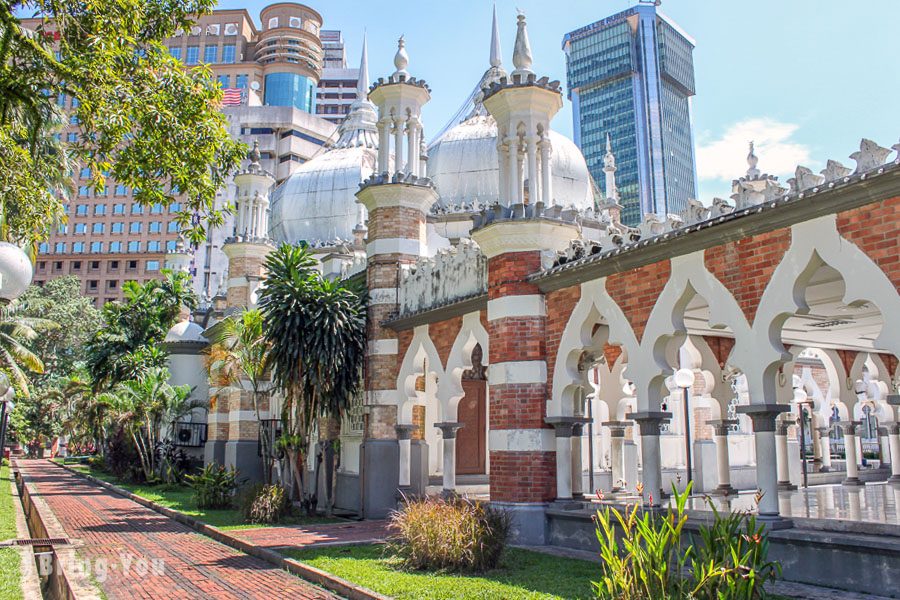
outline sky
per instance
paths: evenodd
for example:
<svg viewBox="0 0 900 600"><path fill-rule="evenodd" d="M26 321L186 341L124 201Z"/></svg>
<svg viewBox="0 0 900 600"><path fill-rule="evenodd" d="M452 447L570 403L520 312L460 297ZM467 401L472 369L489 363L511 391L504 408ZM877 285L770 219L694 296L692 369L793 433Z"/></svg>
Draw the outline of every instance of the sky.
<svg viewBox="0 0 900 600"><path fill-rule="evenodd" d="M730 195L730 181L746 172L747 142L755 140L760 169L786 181L799 163L818 172L830 158L854 167L849 157L864 136L888 147L900 142L900 64L897 60L897 41L900 30L900 0L876 2L865 0L663 0L661 9L696 41L694 56L697 94L692 100L700 199L705 202ZM325 29L342 29L350 66L358 64L364 32L368 37L370 78L390 75L398 36L406 36L410 74L428 81L433 97L422 113L427 133L437 133L466 99L488 66L492 2L488 0L451 0L443 2L424 0L310 0L306 3L323 15ZM496 0L505 67L510 68L518 8L526 14L536 73L565 82L565 57L560 44L565 33L635 5L635 0ZM258 24L260 9L275 0L221 0L219 8L246 8ZM567 99L551 126L562 134L572 137L571 105Z"/></svg>

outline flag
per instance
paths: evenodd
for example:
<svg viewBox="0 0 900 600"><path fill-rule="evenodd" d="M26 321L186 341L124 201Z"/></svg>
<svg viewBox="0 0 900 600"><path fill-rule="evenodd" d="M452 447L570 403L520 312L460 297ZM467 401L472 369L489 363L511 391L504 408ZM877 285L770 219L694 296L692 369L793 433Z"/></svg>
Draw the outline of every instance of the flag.
<svg viewBox="0 0 900 600"><path fill-rule="evenodd" d="M223 93L222 106L239 106L244 104L244 90L240 88L224 88Z"/></svg>

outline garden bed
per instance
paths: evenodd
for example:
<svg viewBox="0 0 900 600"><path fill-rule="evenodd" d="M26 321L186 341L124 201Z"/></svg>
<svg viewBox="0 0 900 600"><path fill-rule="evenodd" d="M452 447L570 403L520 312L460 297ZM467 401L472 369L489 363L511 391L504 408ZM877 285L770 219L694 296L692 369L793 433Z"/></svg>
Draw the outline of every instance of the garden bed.
<svg viewBox="0 0 900 600"><path fill-rule="evenodd" d="M483 600L506 600L511 598L534 600L571 600L593 597L590 580L598 578L597 564L581 560L548 555L518 548L510 548L505 552L500 567L484 574L474 575L410 571L402 570L397 559L385 555L382 545L363 545L359 546L308 549L286 551L285 555L379 593L402 600L444 600L468 598Z"/></svg>
<svg viewBox="0 0 900 600"><path fill-rule="evenodd" d="M12 600L22 598L20 575L20 554L16 548L0 548L0 600ZM4 465L0 470L0 541L17 538L16 521L16 515L11 492L11 484L10 469Z"/></svg>
<svg viewBox="0 0 900 600"><path fill-rule="evenodd" d="M189 486L182 484L176 485L160 484L154 485L129 483L118 478L106 471L88 465L65 462L66 466L78 472L90 475L117 486L145 499L194 518L207 524L225 530L234 530L267 527L263 525L246 523L240 510L235 508L221 509L199 509L193 497L193 491ZM271 526L299 525L344 522L340 518L287 516Z"/></svg>

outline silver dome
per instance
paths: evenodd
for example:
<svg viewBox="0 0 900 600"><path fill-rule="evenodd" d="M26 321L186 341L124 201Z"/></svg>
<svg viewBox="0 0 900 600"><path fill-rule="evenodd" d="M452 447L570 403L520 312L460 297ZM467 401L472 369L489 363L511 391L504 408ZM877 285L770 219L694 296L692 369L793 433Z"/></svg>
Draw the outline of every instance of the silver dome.
<svg viewBox="0 0 900 600"><path fill-rule="evenodd" d="M477 111L470 118L449 129L431 144L428 151L427 174L434 182L440 197L438 203L442 206L453 206L472 203L491 204L499 200L499 169L497 145L497 125L492 117ZM581 210L594 206L593 186L586 162L581 152L573 142L561 134L551 131L549 135L552 149L553 196L556 203L565 206L573 205Z"/></svg>

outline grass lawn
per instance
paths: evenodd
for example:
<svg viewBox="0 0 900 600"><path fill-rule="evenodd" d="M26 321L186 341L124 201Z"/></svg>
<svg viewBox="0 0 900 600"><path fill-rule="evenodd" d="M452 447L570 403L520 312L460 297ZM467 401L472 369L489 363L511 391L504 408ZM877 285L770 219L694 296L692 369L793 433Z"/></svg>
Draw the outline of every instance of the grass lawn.
<svg viewBox="0 0 900 600"><path fill-rule="evenodd" d="M383 545L366 545L287 551L286 555L372 590L402 600L439 600L462 599L494 600L525 599L531 600L578 599L592 597L591 580L599 577L599 568L597 564L575 559L557 557L515 548L508 549L504 556L501 567L486 574L468 576L404 571L399 568L396 559L383 557Z"/></svg>
<svg viewBox="0 0 900 600"><path fill-rule="evenodd" d="M0 600L10 600L22 598L20 579L20 554L15 548L1 548L0 553ZM11 476L9 468L4 466L0 470L0 541L18 537L16 527L13 499L10 489Z"/></svg>
<svg viewBox="0 0 900 600"><path fill-rule="evenodd" d="M245 523L243 517L238 509L201 509L196 506L191 488L185 485L158 485L136 484L125 482L105 471L83 464L66 463L67 465L77 471L88 474L118 486L146 499L193 517L207 524L226 530L232 530L265 527L262 525ZM290 516L282 519L276 526L337 522L342 520L320 517L302 517Z"/></svg>

